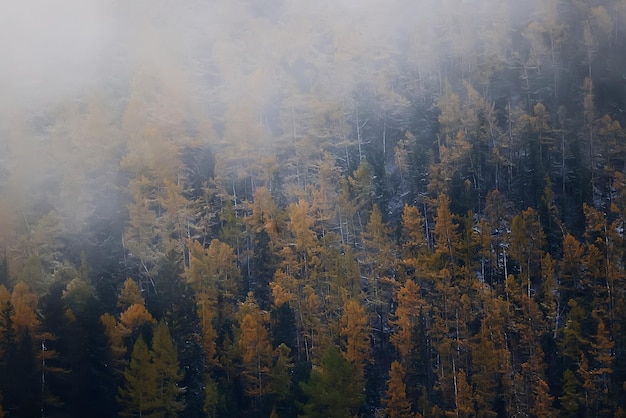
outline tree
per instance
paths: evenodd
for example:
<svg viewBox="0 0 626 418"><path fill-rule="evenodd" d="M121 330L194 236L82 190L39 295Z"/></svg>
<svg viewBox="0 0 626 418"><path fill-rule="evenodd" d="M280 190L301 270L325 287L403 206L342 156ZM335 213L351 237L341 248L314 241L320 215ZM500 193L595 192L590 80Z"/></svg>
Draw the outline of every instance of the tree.
<svg viewBox="0 0 626 418"><path fill-rule="evenodd" d="M568 233L564 237L562 246L563 250L563 254L560 263L560 284L563 290L563 296L566 301L575 296L576 292L582 287L581 278L581 261L583 261L584 248L577 239Z"/></svg>
<svg viewBox="0 0 626 418"><path fill-rule="evenodd" d="M460 239L458 233L458 225L453 222L453 216L449 208L450 200L448 196L444 194L440 194L438 198L434 230L435 252L442 266L448 269L454 274L460 245Z"/></svg>
<svg viewBox="0 0 626 418"><path fill-rule="evenodd" d="M534 395L533 405L530 410L531 415L538 418L556 415L557 411L553 406L554 398L550 393L549 387L547 383L543 378L539 378L533 388L533 397Z"/></svg>
<svg viewBox="0 0 626 418"><path fill-rule="evenodd" d="M104 329L104 332L108 339L114 366L117 371L122 372L126 363L125 354L126 356L127 349L124 342L125 331L119 328L116 318L108 313L101 314L100 320Z"/></svg>
<svg viewBox="0 0 626 418"><path fill-rule="evenodd" d="M483 303L483 316L478 333L471 338L472 355L472 372L471 381L474 388L473 396L477 407L478 417L485 418L492 418L498 416L498 401L506 398L507 380L512 373L512 368L510 362L511 355L507 346L506 316L509 306L502 296L496 297L489 287L484 286L479 293L480 298Z"/></svg>
<svg viewBox="0 0 626 418"><path fill-rule="evenodd" d="M239 313L241 317L240 322L240 336L238 342L238 346L241 352L242 362L242 374L245 384L245 390L247 395L258 399L270 393L271 389L270 378L270 373L272 365L272 350L267 329L267 325L269 321L269 313L259 309L254 299L252 294L249 294L245 302L241 305Z"/></svg>
<svg viewBox="0 0 626 418"><path fill-rule="evenodd" d="M274 360L271 372L271 392L276 395L279 401L286 401L291 393L292 369L294 368L294 364L292 363L290 354L291 350L288 346L282 343L274 350Z"/></svg>
<svg viewBox="0 0 626 418"><path fill-rule="evenodd" d="M578 398L579 383L574 372L567 368L563 374L562 383L563 387L562 394L559 398L563 416L568 417L577 417L580 408Z"/></svg>
<svg viewBox="0 0 626 418"><path fill-rule="evenodd" d="M156 321L144 306L143 304L132 304L120 315L119 328L127 335L129 335L137 330L144 325L147 324L153 325Z"/></svg>
<svg viewBox="0 0 626 418"><path fill-rule="evenodd" d="M145 301L142 295L141 290L135 281L131 278L127 278L123 285L123 286L118 297L117 306L119 308L123 311L127 309L134 304L145 305Z"/></svg>
<svg viewBox="0 0 626 418"><path fill-rule="evenodd" d="M468 381L464 370L460 369L455 377L455 400L456 408L454 412L445 415L467 418L474 416L476 412L473 399L472 389Z"/></svg>
<svg viewBox="0 0 626 418"><path fill-rule="evenodd" d="M412 350L417 350L420 348L415 346L415 337L416 329L419 325L419 319L422 311L425 307L425 302L421 296L421 288L412 279L408 279L397 291L397 307L393 319L389 322L396 327L395 332L389 338L400 354L401 358L405 361L409 359L409 355Z"/></svg>
<svg viewBox="0 0 626 418"><path fill-rule="evenodd" d="M396 267L396 248L394 244L391 240L391 230L387 223L383 222L382 215L378 205L374 204L370 216L369 221L361 235L365 262L367 268L366 275L368 279L368 296L374 306L376 315L374 327L378 329L378 339L381 344L384 340L383 333L385 320L388 314L386 301L391 297L390 281L389 278L395 276Z"/></svg>
<svg viewBox="0 0 626 418"><path fill-rule="evenodd" d="M126 417L134 417L159 418L164 416L160 399L159 376L157 369L151 360L150 352L143 338L140 334L134 345L129 365L124 372L124 385L118 389L119 395L117 399L121 407L120 415Z"/></svg>
<svg viewBox="0 0 626 418"><path fill-rule="evenodd" d="M369 331L367 315L365 309L358 301L351 299L345 303L341 320L342 325L340 334L342 338L342 343L344 350L343 355L353 366L358 376L363 379L365 363L369 360Z"/></svg>
<svg viewBox="0 0 626 418"><path fill-rule="evenodd" d="M382 413L389 418L412 418L414 415L411 410L411 405L406 394L406 385L404 382L406 372L398 361L392 362L387 383L386 396L383 402L385 406Z"/></svg>
<svg viewBox="0 0 626 418"><path fill-rule="evenodd" d="M331 345L325 351L320 365L312 370L309 381L300 385L308 400L302 407L303 413L301 418L342 418L354 415L363 401L363 387L354 368L341 354L335 346Z"/></svg>
<svg viewBox="0 0 626 418"><path fill-rule="evenodd" d="M614 352L615 343L611 340L609 331L605 326L604 322L596 314L597 326L597 330L592 340L590 354L591 354L590 371L591 385L585 388L589 391L589 400L591 404L591 409L596 417L609 414L615 408L611 400L608 395L610 390L611 382L611 375L613 374Z"/></svg>
<svg viewBox="0 0 626 418"><path fill-rule="evenodd" d="M210 303L212 308L217 308L220 315L232 317L232 308L233 302L237 297L239 289L240 271L237 262L237 258L232 247L214 238L206 250L199 241L191 241L188 245L190 255L189 268L184 272L185 277L195 292L197 297L201 299L206 297Z"/></svg>
<svg viewBox="0 0 626 418"><path fill-rule="evenodd" d="M36 356L36 349L37 345L33 343L33 338L26 330L22 330L22 335L15 335L16 339L9 345L5 345L0 366L0 390L4 397L4 405L7 415L30 417L40 416L44 400L42 397L41 372L38 368L38 362ZM3 336L12 338L11 334Z"/></svg>
<svg viewBox="0 0 626 418"><path fill-rule="evenodd" d="M400 253L404 264L410 269L416 269L419 265L418 258L426 252L428 245L427 236L425 226L425 220L417 207L405 204L402 216L402 227Z"/></svg>
<svg viewBox="0 0 626 418"><path fill-rule="evenodd" d="M14 312L12 320L18 338L26 332L30 333L33 337L40 324L36 314L36 310L38 302L38 297L31 292L27 284L21 281L15 285L15 286L11 295L11 304L14 308Z"/></svg>
<svg viewBox="0 0 626 418"><path fill-rule="evenodd" d="M513 259L517 261L519 266L519 272L526 289L527 298L531 298L532 280L535 277L539 277L541 261L543 254L543 247L545 243L545 236L542 228L539 222L538 215L535 209L529 207L520 214L515 216L512 221L511 228L511 234L510 253Z"/></svg>
<svg viewBox="0 0 626 418"><path fill-rule="evenodd" d="M184 390L178 386L182 378L178 362L178 356L176 348L171 338L168 326L162 319L157 326L153 336L151 353L152 364L156 370L157 380L157 394L159 402L161 403L160 408L164 418L176 418L184 408L184 403L178 399Z"/></svg>

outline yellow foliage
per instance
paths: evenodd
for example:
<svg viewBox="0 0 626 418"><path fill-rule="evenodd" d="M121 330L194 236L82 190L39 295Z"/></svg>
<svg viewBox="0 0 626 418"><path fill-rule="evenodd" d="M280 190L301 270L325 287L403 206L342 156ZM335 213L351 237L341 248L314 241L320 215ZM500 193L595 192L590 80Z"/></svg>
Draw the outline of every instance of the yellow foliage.
<svg viewBox="0 0 626 418"><path fill-rule="evenodd" d="M11 295L7 288L3 285L0 285L0 307L4 307L9 300L10 302L11 296Z"/></svg>
<svg viewBox="0 0 626 418"><path fill-rule="evenodd" d="M17 334L20 335L23 330L32 333L39 327L39 321L35 312L38 302L38 298L35 294L31 292L27 284L20 280L15 286L11 298L11 302L15 310L13 318L13 323Z"/></svg>
<svg viewBox="0 0 626 418"><path fill-rule="evenodd" d="M355 368L361 378L364 373L364 366L369 356L369 329L367 313L362 305L357 300L349 300L345 305L342 319L341 336L344 340L344 344L345 350L343 355Z"/></svg>
<svg viewBox="0 0 626 418"><path fill-rule="evenodd" d="M76 318L77 319L74 313L71 308L69 308L64 311L64 315L63 316L65 320L69 323L73 323L76 322Z"/></svg>
<svg viewBox="0 0 626 418"><path fill-rule="evenodd" d="M134 304L129 306L127 310L122 313L120 317L120 325L123 330L129 333L136 329L140 326L147 323L156 323L155 319L152 316L142 304Z"/></svg>
<svg viewBox="0 0 626 418"><path fill-rule="evenodd" d="M139 287L135 281L131 278L127 278L123 285L118 298L117 306L123 310L127 309L129 307L134 304L145 305L145 301L142 295Z"/></svg>
<svg viewBox="0 0 626 418"><path fill-rule="evenodd" d="M118 360L122 358L126 352L126 348L123 342L124 333L119 329L116 319L111 315L105 312L100 318L102 324L104 328L105 333L108 337L112 352L113 358Z"/></svg>
<svg viewBox="0 0 626 418"><path fill-rule="evenodd" d="M272 294L275 307L279 307L286 303L288 303L293 299L293 295L282 286L276 282L272 282L270 285L272 289Z"/></svg>

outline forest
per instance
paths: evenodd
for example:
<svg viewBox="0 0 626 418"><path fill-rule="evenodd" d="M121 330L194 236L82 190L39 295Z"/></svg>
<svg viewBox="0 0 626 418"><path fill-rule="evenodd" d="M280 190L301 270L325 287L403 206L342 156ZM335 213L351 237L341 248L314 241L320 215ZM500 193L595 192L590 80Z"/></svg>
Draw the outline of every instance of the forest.
<svg viewBox="0 0 626 418"><path fill-rule="evenodd" d="M313 418L626 417L626 128L626 0L315 0L187 0L68 0L74 15L38 0L8 7L8 17L1 18L0 123L0 417L230 417Z"/></svg>

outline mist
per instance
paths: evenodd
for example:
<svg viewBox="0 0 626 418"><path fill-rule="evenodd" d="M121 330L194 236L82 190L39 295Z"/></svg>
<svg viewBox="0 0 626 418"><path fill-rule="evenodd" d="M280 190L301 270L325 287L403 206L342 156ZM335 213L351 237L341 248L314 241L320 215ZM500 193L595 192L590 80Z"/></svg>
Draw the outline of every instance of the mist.
<svg viewBox="0 0 626 418"><path fill-rule="evenodd" d="M153 402L172 416L382 416L556 416L560 407L569 415L610 416L626 408L626 309L623 226L626 222L626 1L574 0L6 0L0 12L0 415L103 417L135 415L145 387L152 392ZM166 396L145 384L160 372L168 372Z"/></svg>
<svg viewBox="0 0 626 418"><path fill-rule="evenodd" d="M82 88L101 85L108 66L107 62L115 53L115 37L116 29L115 18L106 2L98 0L53 2L27 0L22 2L5 2L0 19L0 53L3 58L3 65L0 75L0 87L3 91L2 100L5 106L30 106L57 101L80 94Z"/></svg>

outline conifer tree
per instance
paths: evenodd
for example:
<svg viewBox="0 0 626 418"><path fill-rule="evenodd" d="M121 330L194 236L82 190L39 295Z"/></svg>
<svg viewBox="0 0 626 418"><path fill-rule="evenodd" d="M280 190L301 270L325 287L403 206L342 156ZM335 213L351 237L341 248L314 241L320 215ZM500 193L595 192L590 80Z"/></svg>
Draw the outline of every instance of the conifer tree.
<svg viewBox="0 0 626 418"><path fill-rule="evenodd" d="M512 258L518 262L521 278L525 288L527 297L531 297L533 285L533 278L539 277L542 256L545 243L545 236L542 228L539 222L537 211L530 207L520 214L515 216L512 221L511 228L511 232L510 251Z"/></svg>
<svg viewBox="0 0 626 418"><path fill-rule="evenodd" d="M368 321L366 312L364 308L358 301L351 299L346 302L341 320L342 325L340 334L342 338L343 346L344 350L343 355L353 366L357 374L360 378L364 378L364 367L369 358L369 332Z"/></svg>
<svg viewBox="0 0 626 418"><path fill-rule="evenodd" d="M120 415L124 417L135 417L158 418L163 416L162 406L160 398L160 394L157 367L152 363L149 350L143 338L140 334L134 345L129 365L124 372L124 381L123 386L119 388L118 402L121 408Z"/></svg>
<svg viewBox="0 0 626 418"><path fill-rule="evenodd" d="M450 198L444 194L440 194L437 201L437 208L436 212L434 233L435 245L435 252L441 267L446 268L454 274L457 263L457 259L460 242L458 231L458 225L454 223L452 214L450 210Z"/></svg>
<svg viewBox="0 0 626 418"><path fill-rule="evenodd" d="M472 389L468 381L464 370L460 369L455 377L455 401L456 407L455 411L445 414L448 416L453 416L467 418L475 416L476 412L474 404Z"/></svg>
<svg viewBox="0 0 626 418"><path fill-rule="evenodd" d="M562 394L559 398L562 416L567 417L577 417L580 409L578 392L579 390L579 383L574 372L567 368L563 374L562 383L563 388L562 390Z"/></svg>
<svg viewBox="0 0 626 418"><path fill-rule="evenodd" d="M400 253L402 257L402 262L409 268L416 269L419 265L418 258L425 252L428 247L428 243L426 239L426 233L424 223L424 218L417 207L405 204L402 216L402 245L400 248Z"/></svg>
<svg viewBox="0 0 626 418"><path fill-rule="evenodd" d="M370 216L369 221L361 235L364 249L363 253L367 268L366 275L368 279L368 295L373 305L376 315L374 328L378 330L378 339L381 344L384 339L383 335L384 324L388 315L388 310L386 301L391 297L390 278L395 276L397 266L396 261L396 248L391 239L391 230L387 223L383 222L382 215L378 205L374 204Z"/></svg>
<svg viewBox="0 0 626 418"><path fill-rule="evenodd" d="M575 237L568 233L564 236L562 245L563 253L560 263L560 282L563 292L563 296L566 301L575 296L576 291L581 288L581 261L583 260L584 248Z"/></svg>
<svg viewBox="0 0 626 418"><path fill-rule="evenodd" d="M38 298L35 294L31 292L27 284L21 281L14 286L11 296L11 304L14 308L14 312L12 320L18 338L26 332L30 333L32 337L35 331L36 332L40 324L39 320L37 317L36 310L38 302Z"/></svg>
<svg viewBox="0 0 626 418"><path fill-rule="evenodd" d="M152 347L150 352L152 360L152 364L156 370L157 380L157 393L158 399L161 404L160 409L163 414L163 418L174 418L178 417L179 412L184 409L184 403L178 399L184 390L178 386L182 378L178 362L178 356L176 348L171 338L167 324L162 320L157 324L152 341Z"/></svg>
<svg viewBox="0 0 626 418"><path fill-rule="evenodd" d="M302 407L304 414L299 415L303 418L343 418L355 415L363 400L363 386L353 366L344 358L336 347L332 345L325 350L320 366L312 370L309 381L300 385L308 400Z"/></svg>
<svg viewBox="0 0 626 418"><path fill-rule="evenodd" d="M387 383L386 396L383 402L385 406L382 413L389 418L412 418L414 415L411 410L411 405L406 394L406 384L404 383L406 372L400 363L396 361L392 362Z"/></svg>
<svg viewBox="0 0 626 418"><path fill-rule="evenodd" d="M141 290L135 281L131 278L127 278L123 285L123 286L118 297L117 306L119 308L123 311L129 308L131 305L136 304L145 305L145 301L142 295Z"/></svg>
<svg viewBox="0 0 626 418"><path fill-rule="evenodd" d="M411 351L420 349L415 346L415 338L416 328L418 327L420 314L425 307L425 302L421 296L421 288L412 279L408 279L397 291L397 307L394 316L390 322L396 327L395 332L389 338L400 354L403 360L407 360Z"/></svg>
<svg viewBox="0 0 626 418"><path fill-rule="evenodd" d="M274 396L276 400L275 404L275 408L278 406L289 406L291 399L294 364L291 359L290 352L292 351L282 342L274 351L273 365L271 369L271 392Z"/></svg>
<svg viewBox="0 0 626 418"><path fill-rule="evenodd" d="M272 351L267 328L269 320L269 314L259 309L252 294L249 294L245 302L241 306L239 314L241 318L240 321L240 336L237 342L241 352L242 364L242 374L245 384L245 390L247 395L258 399L270 393L271 391L270 378L270 374L272 363Z"/></svg>

